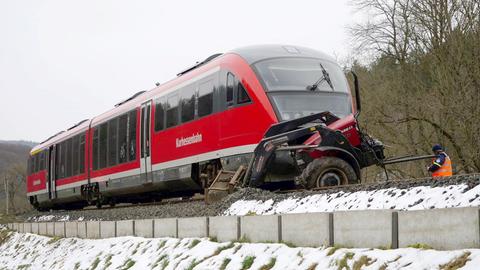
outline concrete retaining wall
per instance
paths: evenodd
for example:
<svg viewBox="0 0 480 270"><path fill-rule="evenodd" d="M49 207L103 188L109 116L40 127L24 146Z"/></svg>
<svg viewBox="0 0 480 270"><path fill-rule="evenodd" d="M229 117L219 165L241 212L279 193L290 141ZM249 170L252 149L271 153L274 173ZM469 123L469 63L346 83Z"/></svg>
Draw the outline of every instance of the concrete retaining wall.
<svg viewBox="0 0 480 270"><path fill-rule="evenodd" d="M109 238L116 237L116 222L114 221L100 221L100 238Z"/></svg>
<svg viewBox="0 0 480 270"><path fill-rule="evenodd" d="M168 218L164 219L155 219L154 222L154 237L178 237L178 232L177 219L175 218Z"/></svg>
<svg viewBox="0 0 480 270"><path fill-rule="evenodd" d="M133 236L134 234L134 221L132 220L122 220L116 222L117 227L117 231L116 235L117 237L124 236Z"/></svg>
<svg viewBox="0 0 480 270"><path fill-rule="evenodd" d="M330 221L332 218L332 214L328 213L309 213L307 214L289 214L281 216L281 231L282 241L292 244L296 246L309 247L328 246L332 241L330 233Z"/></svg>
<svg viewBox="0 0 480 270"><path fill-rule="evenodd" d="M281 234L279 230L279 216L273 215L265 215L263 216L242 216L241 219L240 234L242 238L248 241L257 242L277 242L281 241Z"/></svg>
<svg viewBox="0 0 480 270"><path fill-rule="evenodd" d="M47 233L45 233L49 236L53 236L55 235L54 224L53 222L50 222L46 223L47 229Z"/></svg>
<svg viewBox="0 0 480 270"><path fill-rule="evenodd" d="M221 242L234 241L239 240L240 236L240 218L236 216L218 216L214 217L209 217L209 237L215 238Z"/></svg>
<svg viewBox="0 0 480 270"><path fill-rule="evenodd" d="M392 235L394 234L392 226L392 211L384 210L377 210L375 211L355 211L337 212L333 213L333 227L334 243L337 245L349 247L382 248L396 248L398 244L392 242Z"/></svg>
<svg viewBox="0 0 480 270"><path fill-rule="evenodd" d="M480 213L478 208L452 208L448 209L441 209L401 212L398 213L398 229L399 247L406 247L410 245L419 243L426 244L436 249L452 249L479 248L480 244L480 236L479 217Z"/></svg>
<svg viewBox="0 0 480 270"><path fill-rule="evenodd" d="M100 222L98 221L87 221L86 224L86 238L92 239L96 239L100 238Z"/></svg>
<svg viewBox="0 0 480 270"><path fill-rule="evenodd" d="M241 239L254 242L284 242L299 246L329 246L336 245L348 247L373 248L383 247L388 248L406 247L413 244L426 244L436 249L451 249L480 248L480 208L472 207L413 211L396 211L384 210L362 211L351 211L328 213L316 213L237 217L233 216L157 219L110 221L18 223L8 224L8 227L20 232L31 232L50 236L90 238L92 239L134 235L144 237L212 237L220 241L236 241Z"/></svg>
<svg viewBox="0 0 480 270"><path fill-rule="evenodd" d="M79 238L87 238L87 222L83 221L81 222L77 222L77 233Z"/></svg>
<svg viewBox="0 0 480 270"><path fill-rule="evenodd" d="M39 234L39 223L32 223L32 233L37 234Z"/></svg>
<svg viewBox="0 0 480 270"><path fill-rule="evenodd" d="M135 236L143 237L148 238L152 238L154 233L154 226L153 219L145 219L143 220L135 220Z"/></svg>
<svg viewBox="0 0 480 270"><path fill-rule="evenodd" d="M78 231L77 222L73 221L74 222L66 222L65 225L65 237L77 237L78 235Z"/></svg>
<svg viewBox="0 0 480 270"><path fill-rule="evenodd" d="M178 237L180 238L197 237L207 237L208 235L208 218L206 217L195 217L191 218L182 218L178 219Z"/></svg>
<svg viewBox="0 0 480 270"><path fill-rule="evenodd" d="M42 235L47 235L47 223L39 223L39 234Z"/></svg>

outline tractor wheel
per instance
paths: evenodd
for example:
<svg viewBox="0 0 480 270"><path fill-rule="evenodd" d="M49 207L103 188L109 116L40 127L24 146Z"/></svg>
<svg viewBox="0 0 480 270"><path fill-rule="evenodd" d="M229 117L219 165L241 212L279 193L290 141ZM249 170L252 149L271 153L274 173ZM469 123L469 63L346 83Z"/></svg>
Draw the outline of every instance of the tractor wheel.
<svg viewBox="0 0 480 270"><path fill-rule="evenodd" d="M346 185L359 182L357 176L352 166L342 159L335 157L324 157L322 158L316 159L309 163L302 173L300 178L304 184L306 184L307 188L317 188L321 187L330 186Z"/></svg>

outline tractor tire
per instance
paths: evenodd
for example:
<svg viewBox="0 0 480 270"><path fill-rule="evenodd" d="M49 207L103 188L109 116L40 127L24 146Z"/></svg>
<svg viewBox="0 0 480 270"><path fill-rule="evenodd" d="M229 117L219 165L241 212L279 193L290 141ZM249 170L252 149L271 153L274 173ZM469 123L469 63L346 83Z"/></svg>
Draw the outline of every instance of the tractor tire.
<svg viewBox="0 0 480 270"><path fill-rule="evenodd" d="M351 165L344 160L336 157L324 157L322 158L316 159L309 163L300 176L301 181L310 189L314 188L318 188L328 186L335 186L353 184L358 182L358 178L354 170Z"/></svg>

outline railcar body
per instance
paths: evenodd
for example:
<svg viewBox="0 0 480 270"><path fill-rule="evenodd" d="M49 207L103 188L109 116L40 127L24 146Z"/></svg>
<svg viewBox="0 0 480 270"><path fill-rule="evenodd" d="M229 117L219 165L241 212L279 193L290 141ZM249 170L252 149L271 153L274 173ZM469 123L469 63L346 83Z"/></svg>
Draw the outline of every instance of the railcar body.
<svg viewBox="0 0 480 270"><path fill-rule="evenodd" d="M81 123L49 139L32 149L28 164L27 195L34 206L41 209L77 207L94 203L100 206L106 203L129 202L156 199L179 194L183 196L203 191L220 168L234 169L246 164L270 125L324 111L330 111L341 119L329 125L334 129L340 130L354 146L361 143L356 129L351 94L343 72L333 59L317 51L301 47L274 45L241 48L213 57L179 74L176 78L149 91L140 93L129 99L116 105L112 110ZM282 155L278 154L276 160L278 171L284 177L269 177L267 181L292 180L291 172L283 173L281 169L292 165L288 162L282 164ZM323 68L330 74L332 85L322 84L312 91L306 88L320 77ZM310 140L320 140L316 137Z"/></svg>

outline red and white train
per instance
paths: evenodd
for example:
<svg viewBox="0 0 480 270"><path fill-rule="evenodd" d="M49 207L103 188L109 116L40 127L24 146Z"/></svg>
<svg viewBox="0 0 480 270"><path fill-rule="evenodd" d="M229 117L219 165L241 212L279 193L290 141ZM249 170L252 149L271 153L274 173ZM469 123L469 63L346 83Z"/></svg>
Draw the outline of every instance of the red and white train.
<svg viewBox="0 0 480 270"><path fill-rule="evenodd" d="M328 129L340 130L352 145L357 147L362 143L360 134L357 129L352 98L346 78L341 68L333 59L322 53L311 49L293 46L268 45L240 48L224 54L213 55L206 60L178 74L178 77L149 91L138 93L103 114L82 122L46 140L31 150L28 166L27 194L32 205L40 209L78 207L94 203L98 206L124 201L139 201L165 197L179 194L183 196L201 191L209 182L201 175L209 175L208 171L223 168L235 169L241 164L247 164L269 128L277 123L290 121L327 110L337 117L328 123ZM359 169L368 163L353 165L347 156L346 160L359 179ZM319 144L319 132L316 136L311 136L310 141ZM275 156L282 168L282 153ZM323 73L327 72L328 80L319 80ZM320 154L310 153L310 160ZM330 150L321 153L332 155ZM277 179L294 179L290 176Z"/></svg>

